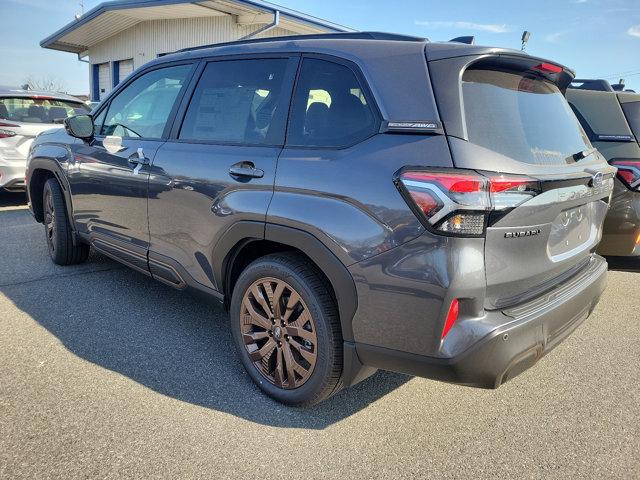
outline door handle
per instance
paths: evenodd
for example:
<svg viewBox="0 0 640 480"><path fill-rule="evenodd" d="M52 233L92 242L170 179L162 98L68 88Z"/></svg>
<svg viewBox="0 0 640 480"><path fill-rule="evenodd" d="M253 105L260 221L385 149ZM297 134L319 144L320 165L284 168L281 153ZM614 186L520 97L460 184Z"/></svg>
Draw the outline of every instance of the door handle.
<svg viewBox="0 0 640 480"><path fill-rule="evenodd" d="M262 178L264 175L264 171L255 167L255 165L251 162L240 162L230 167L229 172L232 176L238 177L255 178Z"/></svg>
<svg viewBox="0 0 640 480"><path fill-rule="evenodd" d="M131 155L128 159L128 163L135 166L133 173L134 175L138 175L140 170L143 165L149 165L149 159L145 157L142 147L139 147L135 153Z"/></svg>

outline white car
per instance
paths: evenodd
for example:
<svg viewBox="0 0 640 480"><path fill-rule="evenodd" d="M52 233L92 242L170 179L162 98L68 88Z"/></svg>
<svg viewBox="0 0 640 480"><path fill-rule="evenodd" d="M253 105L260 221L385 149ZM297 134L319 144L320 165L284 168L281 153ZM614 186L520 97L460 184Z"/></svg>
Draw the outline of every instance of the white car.
<svg viewBox="0 0 640 480"><path fill-rule="evenodd" d="M83 102L76 98L68 95L57 93L26 90L0 88L0 190L15 191L24 190L24 180L27 156L31 144L36 135L46 130L54 128L61 128L63 120L69 116L88 113L89 109Z"/></svg>

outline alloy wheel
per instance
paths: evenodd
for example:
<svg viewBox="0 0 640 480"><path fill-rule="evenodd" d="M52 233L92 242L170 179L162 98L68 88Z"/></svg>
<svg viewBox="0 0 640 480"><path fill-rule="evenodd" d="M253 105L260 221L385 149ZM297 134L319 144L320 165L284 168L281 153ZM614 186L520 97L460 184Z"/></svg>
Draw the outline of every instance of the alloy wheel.
<svg viewBox="0 0 640 480"><path fill-rule="evenodd" d="M56 231L56 219L54 207L53 202L53 198L50 192L48 190L45 194L44 207L45 213L44 217L44 221L46 229L47 241L50 251L55 251Z"/></svg>
<svg viewBox="0 0 640 480"><path fill-rule="evenodd" d="M297 291L287 283L279 279L268 277L257 280L248 288L243 297L240 315L240 324L243 343L255 368L270 382L281 388L288 389L298 388L308 380L313 372L317 358L317 339L315 322L306 305Z"/></svg>

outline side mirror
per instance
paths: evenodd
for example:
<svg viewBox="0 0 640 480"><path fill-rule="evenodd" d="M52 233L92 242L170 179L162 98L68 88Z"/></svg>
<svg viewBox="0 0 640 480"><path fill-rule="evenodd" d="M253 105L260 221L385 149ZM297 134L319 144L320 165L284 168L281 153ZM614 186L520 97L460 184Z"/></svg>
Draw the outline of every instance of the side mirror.
<svg viewBox="0 0 640 480"><path fill-rule="evenodd" d="M92 116L84 114L82 115L77 115L69 117L64 120L64 125L66 130L69 135L84 140L89 140L93 138L94 134L94 126Z"/></svg>

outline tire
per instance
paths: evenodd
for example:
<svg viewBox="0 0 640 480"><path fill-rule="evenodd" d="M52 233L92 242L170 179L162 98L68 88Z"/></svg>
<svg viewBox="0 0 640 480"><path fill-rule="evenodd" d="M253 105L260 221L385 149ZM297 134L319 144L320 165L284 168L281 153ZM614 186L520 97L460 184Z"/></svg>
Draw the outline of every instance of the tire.
<svg viewBox="0 0 640 480"><path fill-rule="evenodd" d="M87 260L90 252L90 245L78 242L74 246L71 226L67 214L64 197L59 184L56 179L50 178L45 182L43 190L43 205L45 234L49 255L54 263L60 265L70 265L82 263Z"/></svg>
<svg viewBox="0 0 640 480"><path fill-rule="evenodd" d="M254 382L268 395L278 401L291 406L310 406L326 399L340 390L343 365L343 343L337 307L331 295L327 282L317 269L301 256L291 253L276 253L257 259L241 273L234 287L230 308L231 328L238 353L244 367Z"/></svg>

